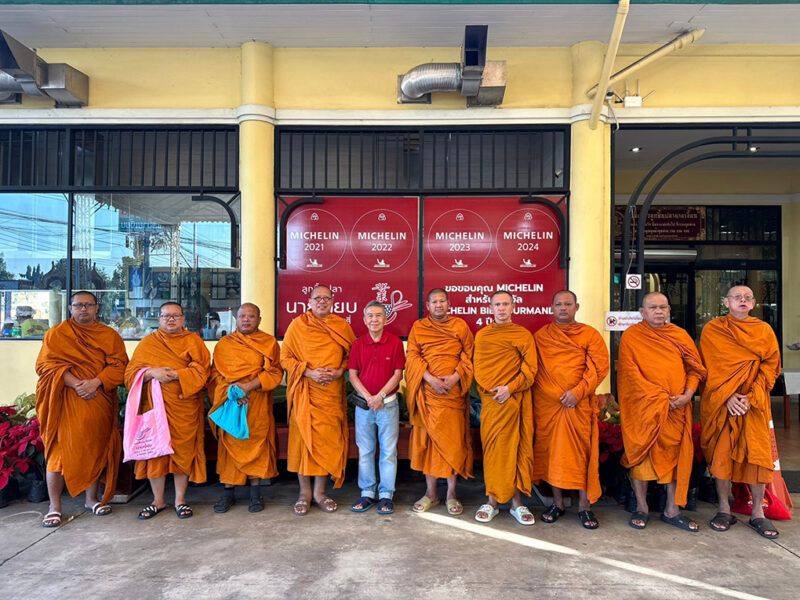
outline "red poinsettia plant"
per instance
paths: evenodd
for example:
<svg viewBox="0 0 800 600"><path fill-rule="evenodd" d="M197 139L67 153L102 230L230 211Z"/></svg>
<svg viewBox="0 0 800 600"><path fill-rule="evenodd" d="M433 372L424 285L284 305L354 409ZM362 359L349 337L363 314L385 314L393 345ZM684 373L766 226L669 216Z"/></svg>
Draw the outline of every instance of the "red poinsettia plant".
<svg viewBox="0 0 800 600"><path fill-rule="evenodd" d="M619 423L604 421L598 421L599 445L599 462L603 463L608 460L609 456L613 454L621 454L623 447L621 428Z"/></svg>
<svg viewBox="0 0 800 600"><path fill-rule="evenodd" d="M0 407L0 489L4 488L11 477L24 475L33 469L37 469L41 475L44 470L44 447L41 439L39 420L35 417L27 418L18 412L18 407L12 406Z"/></svg>

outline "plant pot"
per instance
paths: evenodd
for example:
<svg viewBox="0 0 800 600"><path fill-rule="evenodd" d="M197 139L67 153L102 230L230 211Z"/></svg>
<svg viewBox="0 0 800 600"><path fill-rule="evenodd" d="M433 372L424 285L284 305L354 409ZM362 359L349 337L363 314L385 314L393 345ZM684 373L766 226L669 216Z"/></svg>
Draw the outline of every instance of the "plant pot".
<svg viewBox="0 0 800 600"><path fill-rule="evenodd" d="M37 503L43 502L49 499L46 482L42 480L33 480L26 496L28 502Z"/></svg>
<svg viewBox="0 0 800 600"><path fill-rule="evenodd" d="M15 500L19 497L19 492L18 483L15 478L11 477L4 488L0 489L0 508L7 506L11 502Z"/></svg>

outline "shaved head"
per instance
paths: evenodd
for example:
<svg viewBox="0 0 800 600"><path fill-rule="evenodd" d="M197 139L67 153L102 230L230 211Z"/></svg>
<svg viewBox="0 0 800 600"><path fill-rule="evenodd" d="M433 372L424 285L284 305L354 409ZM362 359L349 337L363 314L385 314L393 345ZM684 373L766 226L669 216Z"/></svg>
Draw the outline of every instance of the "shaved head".
<svg viewBox="0 0 800 600"><path fill-rule="evenodd" d="M666 295L660 292L650 292L644 296L642 300L641 307L645 307L649 300L659 302L663 300L669 303L669 301Z"/></svg>
<svg viewBox="0 0 800 600"><path fill-rule="evenodd" d="M553 302L555 303L556 298L560 295L563 294L569 294L572 296L572 300L577 304L578 300L576 294L572 291L567 289L563 289L558 291L553 295Z"/></svg>

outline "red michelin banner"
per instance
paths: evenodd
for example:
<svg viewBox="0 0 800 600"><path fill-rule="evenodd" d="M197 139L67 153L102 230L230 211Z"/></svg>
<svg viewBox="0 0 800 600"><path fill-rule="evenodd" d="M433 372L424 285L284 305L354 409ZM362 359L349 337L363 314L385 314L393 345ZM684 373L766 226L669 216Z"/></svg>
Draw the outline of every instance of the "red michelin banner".
<svg viewBox="0 0 800 600"><path fill-rule="evenodd" d="M301 205L291 212L286 225L286 269L279 270L278 285L278 335L283 336L291 320L306 310L310 292L317 283L329 286L334 294L334 312L349 321L358 336L367 332L362 318L364 306L374 299L386 305L388 315L387 330L405 337L418 316L417 303L418 281L418 197L348 198L324 198L322 204ZM284 198L289 204L297 198Z"/></svg>
<svg viewBox="0 0 800 600"><path fill-rule="evenodd" d="M306 310L310 291L319 283L331 287L335 297L334 312L349 320L357 336L367 332L362 319L364 305L374 299L388 307L387 331L406 337L414 321L425 314L425 306L418 306L419 289L442 287L450 294L451 313L465 319L474 332L492 320L488 297L500 288L513 293L518 310L514 320L534 331L551 320L551 295L565 286L566 272L560 265L561 233L559 214L566 216L566 203L560 197L548 198L558 206L522 202L519 197L427 197L422 200L424 221L422 246L424 270L419 271L418 213L421 199L410 197L356 198L324 198L321 203L295 206L285 223L285 268L278 271L278 336L283 336L291 320ZM283 198L289 206L298 198Z"/></svg>
<svg viewBox="0 0 800 600"><path fill-rule="evenodd" d="M566 211L566 201L556 207L540 204L523 203L520 197L451 198L426 198L424 206L425 235L424 242L424 274L425 290L440 286L448 292L452 314L465 319L474 332L492 321L489 301L491 294L500 289L510 292L515 299L516 309L514 321L534 331L551 320L552 295L566 286L566 271L560 267L561 229L556 209ZM561 198L549 198L555 203Z"/></svg>

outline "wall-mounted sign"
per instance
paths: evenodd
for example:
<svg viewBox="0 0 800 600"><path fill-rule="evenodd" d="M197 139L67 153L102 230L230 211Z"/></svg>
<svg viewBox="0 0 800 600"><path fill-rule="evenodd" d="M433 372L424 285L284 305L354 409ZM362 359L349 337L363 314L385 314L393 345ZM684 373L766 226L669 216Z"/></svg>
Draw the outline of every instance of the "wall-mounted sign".
<svg viewBox="0 0 800 600"><path fill-rule="evenodd" d="M605 331L625 331L627 328L640 322L643 318L640 312L636 311L612 311L606 312L605 327Z"/></svg>
<svg viewBox="0 0 800 600"><path fill-rule="evenodd" d="M325 198L322 204L311 204L297 207L289 216L286 229L286 268L278 273L278 335L283 336L291 320L306 310L309 294L316 284L328 285L334 293L334 313L348 319L357 335L366 333L363 317L364 306L374 299L384 304L388 312L387 330L398 335L406 336L417 316L418 266L418 198L414 197L385 198ZM289 204L298 198L283 198Z"/></svg>
<svg viewBox="0 0 800 600"><path fill-rule="evenodd" d="M630 290L638 290L642 289L642 275L629 273L625 277L625 289Z"/></svg>
<svg viewBox="0 0 800 600"><path fill-rule="evenodd" d="M440 286L447 291L450 299L451 313L466 320L474 332L492 321L489 298L496 291L503 288L514 295L516 306L514 321L534 331L552 320L552 295L565 287L566 273L559 265L561 233L556 209L544 205L523 203L516 197L447 198L429 197L424 199L424 291Z"/></svg>
<svg viewBox="0 0 800 600"><path fill-rule="evenodd" d="M406 337L414 321L425 314L425 307L418 305L419 294L440 286L450 295L451 313L465 319L474 332L492 321L489 298L498 288L512 292L518 309L514 320L533 331L552 320L552 295L565 287L566 271L560 267L561 231L558 210L566 214L566 201L557 207L523 202L517 197L423 198L324 198L322 203L295 205L286 222L286 268L278 271L278 335L283 336L291 320L306 310L308 297L315 284L327 284L335 294L334 312L349 320L357 336L367 332L362 317L364 305L373 299L385 304L388 314L387 331ZM423 266L420 271L419 206L423 207ZM282 198L289 205L299 198Z"/></svg>
<svg viewBox="0 0 800 600"><path fill-rule="evenodd" d="M646 219L645 230L645 238L647 242L662 241L701 241L706 239L706 212L705 207L697 206L657 206L650 208ZM615 211L615 238L620 241L626 207L616 206ZM633 232L638 220L638 206L632 219L631 231Z"/></svg>

